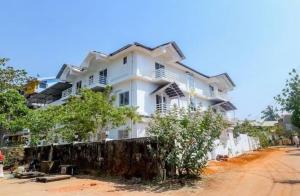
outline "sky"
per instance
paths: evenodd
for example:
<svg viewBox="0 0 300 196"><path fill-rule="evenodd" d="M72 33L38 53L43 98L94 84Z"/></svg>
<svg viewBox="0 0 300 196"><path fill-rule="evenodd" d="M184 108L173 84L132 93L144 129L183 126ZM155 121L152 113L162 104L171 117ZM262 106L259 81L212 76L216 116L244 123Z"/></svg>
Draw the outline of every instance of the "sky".
<svg viewBox="0 0 300 196"><path fill-rule="evenodd" d="M273 97L280 93L288 76L288 72L293 68L300 68L300 0L253 0L249 1L227 0L192 0L147 0L112 0L108 1L94 0L45 0L41 1L31 0L24 1L18 0L0 0L0 57L7 57L11 59L9 64L13 65L18 68L26 69L28 73L34 76L38 74L43 77L56 75L62 64L66 63L79 65L88 52L94 50L109 53L125 45L136 41L152 47L168 41L175 41L182 50L187 58L182 62L207 75L214 75L225 72L229 74L236 84L236 88L229 94L238 109L234 114L241 119L260 119L260 113L267 105L275 104Z"/></svg>

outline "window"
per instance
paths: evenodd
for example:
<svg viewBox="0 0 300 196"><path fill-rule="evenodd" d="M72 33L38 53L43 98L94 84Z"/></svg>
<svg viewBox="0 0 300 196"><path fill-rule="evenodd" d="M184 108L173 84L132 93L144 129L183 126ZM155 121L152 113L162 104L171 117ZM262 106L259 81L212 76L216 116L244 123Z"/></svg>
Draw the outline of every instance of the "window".
<svg viewBox="0 0 300 196"><path fill-rule="evenodd" d="M39 88L43 88L43 89L47 88L47 83L48 82L44 81L39 84Z"/></svg>
<svg viewBox="0 0 300 196"><path fill-rule="evenodd" d="M127 64L127 56L123 58L123 64Z"/></svg>
<svg viewBox="0 0 300 196"><path fill-rule="evenodd" d="M158 78L165 77L165 66L156 62L155 65L155 77Z"/></svg>
<svg viewBox="0 0 300 196"><path fill-rule="evenodd" d="M105 69L99 72L99 83L102 84L107 84L107 69Z"/></svg>
<svg viewBox="0 0 300 196"><path fill-rule="evenodd" d="M126 92L120 93L119 96L119 104L120 106L129 105L129 92L128 91Z"/></svg>
<svg viewBox="0 0 300 196"><path fill-rule="evenodd" d="M190 108L192 111L196 111L197 107L196 109L196 105L195 98L194 97L190 97Z"/></svg>
<svg viewBox="0 0 300 196"><path fill-rule="evenodd" d="M94 76L92 75L90 76L89 77L89 85L93 84L94 82Z"/></svg>
<svg viewBox="0 0 300 196"><path fill-rule="evenodd" d="M76 93L80 93L79 92L82 86L82 81L78 81L76 84Z"/></svg>
<svg viewBox="0 0 300 196"><path fill-rule="evenodd" d="M209 84L210 94L212 96L214 96L214 87L210 85Z"/></svg>
<svg viewBox="0 0 300 196"><path fill-rule="evenodd" d="M190 90L194 90L195 86L195 84L193 74L192 74L188 72L187 75L187 81L188 89Z"/></svg>
<svg viewBox="0 0 300 196"><path fill-rule="evenodd" d="M129 137L128 130L119 130L118 133L118 138L121 139L125 139Z"/></svg>

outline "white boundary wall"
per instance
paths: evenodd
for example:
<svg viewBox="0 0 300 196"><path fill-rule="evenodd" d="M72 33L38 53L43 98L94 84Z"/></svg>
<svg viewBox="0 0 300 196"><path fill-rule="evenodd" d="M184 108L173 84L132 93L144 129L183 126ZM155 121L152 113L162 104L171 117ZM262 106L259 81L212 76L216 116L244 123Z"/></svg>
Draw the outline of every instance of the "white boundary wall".
<svg viewBox="0 0 300 196"><path fill-rule="evenodd" d="M240 155L246 152L252 151L257 149L261 146L260 145L258 138L253 137L249 136L246 134L241 134L236 138L233 137L233 133L229 130L221 134L220 139L215 140L214 142L215 146L213 150L208 155L209 160L213 160L216 159L217 155L227 155L230 157L232 157Z"/></svg>

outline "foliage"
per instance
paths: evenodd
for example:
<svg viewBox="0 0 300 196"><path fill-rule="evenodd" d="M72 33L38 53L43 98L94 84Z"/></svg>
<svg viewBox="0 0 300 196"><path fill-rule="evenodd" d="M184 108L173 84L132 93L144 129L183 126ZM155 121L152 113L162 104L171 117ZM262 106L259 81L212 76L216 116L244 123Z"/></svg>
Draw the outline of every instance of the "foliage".
<svg viewBox="0 0 300 196"><path fill-rule="evenodd" d="M60 114L61 106L50 106L50 107L32 110L30 110L28 114L25 118L26 122L26 127L30 130L31 136L31 145L36 145L42 140L49 141L47 142L53 143L58 142L58 141L61 136L57 131L59 130L55 129L55 128L60 121Z"/></svg>
<svg viewBox="0 0 300 196"><path fill-rule="evenodd" d="M211 110L203 112L199 111L193 111L189 109L177 108L175 107L164 115L156 114L149 124L148 133L152 136L156 136L160 144L160 152L162 155L162 160L177 169L179 173L179 176L186 175L199 175L199 171L207 164L207 153L212 150L214 140L219 137L220 133L226 126L224 121L221 115L213 113Z"/></svg>
<svg viewBox="0 0 300 196"><path fill-rule="evenodd" d="M11 90L7 90L4 92L0 92L0 127L6 131L15 132L23 130L25 122L23 117L27 115L28 111L28 109L26 105L26 100L23 96L19 94L19 92L13 89L9 89Z"/></svg>
<svg viewBox="0 0 300 196"><path fill-rule="evenodd" d="M115 98L112 94L112 87L108 87L102 92L96 92L86 89L82 90L78 96L71 97L64 105L45 108L31 111L28 117L28 126L32 133L32 144L34 144L40 140L45 140L50 143L58 142L59 139L70 142L77 141L82 141L87 139L89 133L95 133L98 131L106 132L113 128L125 125L129 120L133 120L133 122L139 121L139 116L136 112L136 108L128 107L118 107L114 106L114 102Z"/></svg>
<svg viewBox="0 0 300 196"><path fill-rule="evenodd" d="M265 110L264 110L260 113L262 113L262 119L265 121L275 121L279 119L278 109L270 105L268 105Z"/></svg>
<svg viewBox="0 0 300 196"><path fill-rule="evenodd" d="M287 111L292 113L291 120L294 125L299 128L300 128L300 79L299 75L295 69L294 69L289 73L290 77L286 82L285 87L282 91L283 92L274 99L281 105L283 110Z"/></svg>
<svg viewBox="0 0 300 196"><path fill-rule="evenodd" d="M7 66L7 62L10 60L7 58L0 58L0 92L3 92L9 89L12 89L21 90L22 86L31 78L27 76L27 72L24 70L20 69L16 69L11 66Z"/></svg>
<svg viewBox="0 0 300 196"><path fill-rule="evenodd" d="M239 135L240 134L246 134L253 137L257 137L259 139L261 147L265 148L271 145L270 141L271 133L271 129L267 127L263 127L253 126L250 121L246 120L241 123L238 123L234 128L233 132L235 137Z"/></svg>

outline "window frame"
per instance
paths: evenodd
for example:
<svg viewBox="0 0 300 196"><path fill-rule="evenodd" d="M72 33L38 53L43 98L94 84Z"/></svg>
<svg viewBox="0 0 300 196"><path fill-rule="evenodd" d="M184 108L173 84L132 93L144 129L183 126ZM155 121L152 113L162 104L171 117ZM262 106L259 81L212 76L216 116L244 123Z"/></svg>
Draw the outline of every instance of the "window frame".
<svg viewBox="0 0 300 196"><path fill-rule="evenodd" d="M127 64L128 61L126 60L128 60L126 55L124 58L123 56L123 65Z"/></svg>
<svg viewBox="0 0 300 196"><path fill-rule="evenodd" d="M120 93L119 94L119 106L126 106L130 104L130 98L129 91L125 91ZM127 95L127 99L126 97Z"/></svg>
<svg viewBox="0 0 300 196"><path fill-rule="evenodd" d="M91 85L94 83L94 75L90 75L88 80L88 84Z"/></svg>
<svg viewBox="0 0 300 196"><path fill-rule="evenodd" d="M82 80L81 80L77 82L76 83L76 93L80 93L79 92L82 87Z"/></svg>

